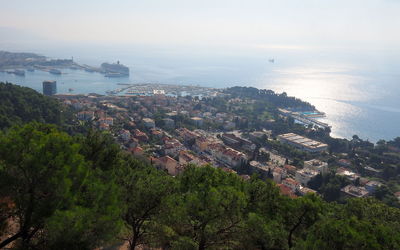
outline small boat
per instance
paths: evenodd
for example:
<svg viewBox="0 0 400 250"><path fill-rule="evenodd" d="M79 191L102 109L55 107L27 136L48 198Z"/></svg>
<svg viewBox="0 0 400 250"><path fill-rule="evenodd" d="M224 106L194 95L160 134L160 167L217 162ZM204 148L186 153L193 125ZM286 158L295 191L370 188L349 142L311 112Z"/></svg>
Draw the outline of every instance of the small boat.
<svg viewBox="0 0 400 250"><path fill-rule="evenodd" d="M83 69L87 72L91 72L90 73L94 72L94 69L88 68Z"/></svg>
<svg viewBox="0 0 400 250"><path fill-rule="evenodd" d="M61 75L61 71L57 69L51 68L53 69L50 69L49 73L59 75Z"/></svg>
<svg viewBox="0 0 400 250"><path fill-rule="evenodd" d="M25 76L25 71L24 70L16 69L16 71L15 69L13 73L16 75L21 76Z"/></svg>
<svg viewBox="0 0 400 250"><path fill-rule="evenodd" d="M69 88L68 91L71 92L75 90L73 88Z"/></svg>

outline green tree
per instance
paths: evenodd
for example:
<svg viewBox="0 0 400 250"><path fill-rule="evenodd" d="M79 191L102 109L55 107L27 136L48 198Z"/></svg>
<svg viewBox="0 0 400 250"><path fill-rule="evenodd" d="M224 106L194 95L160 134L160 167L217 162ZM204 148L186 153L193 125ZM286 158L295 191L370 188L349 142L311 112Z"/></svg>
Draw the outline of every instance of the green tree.
<svg viewBox="0 0 400 250"><path fill-rule="evenodd" d="M122 198L125 206L122 218L127 228L127 239L132 250L136 248L140 244L145 243L146 237L150 238L151 233L154 232L155 217L160 216L163 201L174 191L173 178L158 170L136 159L128 158L125 167L119 169L118 177L119 181L118 182L123 191Z"/></svg>
<svg viewBox="0 0 400 250"><path fill-rule="evenodd" d="M121 151L120 146L116 143L112 135L106 132L101 132L97 130L92 129L84 136L78 136L77 141L81 146L80 152L91 165L91 168L95 169L99 169L103 171L112 171L122 163L120 161L121 157L120 155Z"/></svg>
<svg viewBox="0 0 400 250"><path fill-rule="evenodd" d="M118 210L117 201L110 192L117 191L109 184L102 183L88 168L83 156L79 154L80 146L68 135L57 130L53 126L34 123L20 128L12 128L5 134L0 134L0 200L9 199L13 209L7 210L9 218L13 218L18 225L19 231L0 243L0 249L15 241L17 245L24 249L29 249L34 247L53 248L48 246L58 246L57 249L90 249L101 243L107 233L114 231L114 226L118 226Z"/></svg>
<svg viewBox="0 0 400 250"><path fill-rule="evenodd" d="M372 198L365 198L361 199L350 199L346 205L331 204L331 209L326 209L324 216L310 228L304 242L299 245L299 249L399 249L400 244L399 215L400 210L395 208L390 207Z"/></svg>
<svg viewBox="0 0 400 250"><path fill-rule="evenodd" d="M0 247L4 247L16 239L22 239L22 246L28 247L32 238L40 230L44 228L45 221L59 209L71 206L87 174L83 157L78 153L79 149L78 145L74 143L68 135L58 132L54 127L47 125L31 124L23 127L10 130L7 134L0 135L0 157L2 166L0 173L0 188L2 197L9 197L15 205L11 215L17 219L19 226L19 231L11 237L0 243Z"/></svg>
<svg viewBox="0 0 400 250"><path fill-rule="evenodd" d="M191 166L178 178L179 184L179 191L169 199L168 204L169 210L161 221L165 224L164 233L169 245L175 248L182 249L197 249L230 248L237 244L237 240L233 236L238 233L240 224L242 223L243 212L246 208L246 199L242 180L236 176L208 166L199 168Z"/></svg>

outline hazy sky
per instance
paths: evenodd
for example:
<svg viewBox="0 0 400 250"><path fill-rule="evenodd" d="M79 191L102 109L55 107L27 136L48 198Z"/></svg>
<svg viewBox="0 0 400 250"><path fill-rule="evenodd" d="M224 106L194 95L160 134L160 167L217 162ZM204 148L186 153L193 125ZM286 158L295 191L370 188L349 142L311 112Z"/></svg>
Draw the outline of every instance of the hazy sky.
<svg viewBox="0 0 400 250"><path fill-rule="evenodd" d="M230 46L288 48L301 48L305 46L340 47L356 47L395 48L400 42L400 1L394 0L233 0L114 0L71 0L67 1L55 0L0 0L0 26L7 31L14 31L30 33L42 38L67 42L127 43L148 44L197 44L209 46ZM6 39L3 34L0 40Z"/></svg>

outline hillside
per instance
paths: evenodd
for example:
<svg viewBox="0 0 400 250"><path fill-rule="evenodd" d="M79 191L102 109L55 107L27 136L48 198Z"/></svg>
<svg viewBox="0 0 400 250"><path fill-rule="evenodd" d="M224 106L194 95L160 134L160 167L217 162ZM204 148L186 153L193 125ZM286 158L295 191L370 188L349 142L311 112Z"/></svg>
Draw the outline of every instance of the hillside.
<svg viewBox="0 0 400 250"><path fill-rule="evenodd" d="M0 113L1 129L17 124L21 125L0 132L0 248L21 249L99 249L128 242L130 249L140 249L144 246L162 249L261 249L400 249L400 209L388 206L372 197L348 199L344 204L324 201L319 195L311 194L296 198L283 195L279 186L269 180L257 175L246 178L225 170L208 165L201 167L192 164L186 165L182 172L173 177L161 169L151 159L137 158L121 148L110 133L90 129L88 133L72 136L47 123L63 125L65 110L57 100L42 95L28 88L0 83ZM389 143L398 146L398 139Z"/></svg>
<svg viewBox="0 0 400 250"><path fill-rule="evenodd" d="M58 125L62 125L67 115L65 112L63 114L63 109L58 100L43 95L30 88L20 86L9 83L0 83L0 129L7 128L17 124L23 124L29 122L35 121L43 123L49 123Z"/></svg>

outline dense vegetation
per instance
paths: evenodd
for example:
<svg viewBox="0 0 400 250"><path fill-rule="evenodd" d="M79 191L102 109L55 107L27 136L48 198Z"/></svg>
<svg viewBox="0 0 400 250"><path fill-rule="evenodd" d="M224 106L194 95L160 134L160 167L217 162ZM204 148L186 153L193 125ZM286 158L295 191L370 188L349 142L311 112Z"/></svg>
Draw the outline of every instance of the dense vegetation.
<svg viewBox="0 0 400 250"><path fill-rule="evenodd" d="M277 107L286 108L297 108L305 110L312 110L316 108L309 103L295 97L286 96L288 95L285 92L278 94L271 90L262 89L258 89L253 87L243 87L235 86L237 87L232 87L225 90L225 92L229 94L233 97L248 98L255 100L262 100L267 101Z"/></svg>
<svg viewBox="0 0 400 250"><path fill-rule="evenodd" d="M29 88L16 85L9 83L0 83L0 129L8 128L16 124L22 124L33 121L60 125L64 125L66 121L71 121L71 115L56 99L45 96Z"/></svg>
<svg viewBox="0 0 400 250"><path fill-rule="evenodd" d="M63 109L57 101L43 96L29 89L7 84L0 84L0 115L6 119L0 128L8 128L0 132L0 248L26 249L92 249L99 247L116 246L127 240L131 249L135 249L140 245L165 249L400 249L400 209L389 206L373 198L351 199L345 204L330 203L323 200L333 201L337 199L340 187L347 183L344 179L335 175L319 176L310 184L322 193L322 197L311 195L293 199L281 195L278 188L270 181L254 176L247 182L236 175L209 166L205 167L191 166L175 178L157 169L143 159L137 159L122 150L110 134L91 130L83 134L70 135L64 132L66 127ZM356 160L368 159L368 164L378 162L384 156L386 163L396 155L386 153L389 147L399 147L400 139L372 145L355 137L348 145ZM382 200L390 199L385 190L379 190L375 197ZM287 150L277 145L269 145L277 150ZM297 152L289 150L295 157L302 158ZM39 123L37 122L55 123L60 126ZM218 102L222 99L216 99L209 102ZM365 153L369 158L360 158Z"/></svg>
<svg viewBox="0 0 400 250"><path fill-rule="evenodd" d="M7 246L25 249L91 249L116 243L124 239L128 240L132 249L141 244L168 249L379 249L398 249L400 245L400 209L389 207L373 199L354 199L343 205L328 203L313 195L293 199L283 196L272 182L259 179L255 176L248 181L242 180L239 176L210 167L190 167L175 179L145 162L134 158L120 150L109 135L92 131L85 136L72 137L58 130L54 126L34 123L21 127L16 127L0 134L0 165L1 235L12 235L0 242L0 248Z"/></svg>

